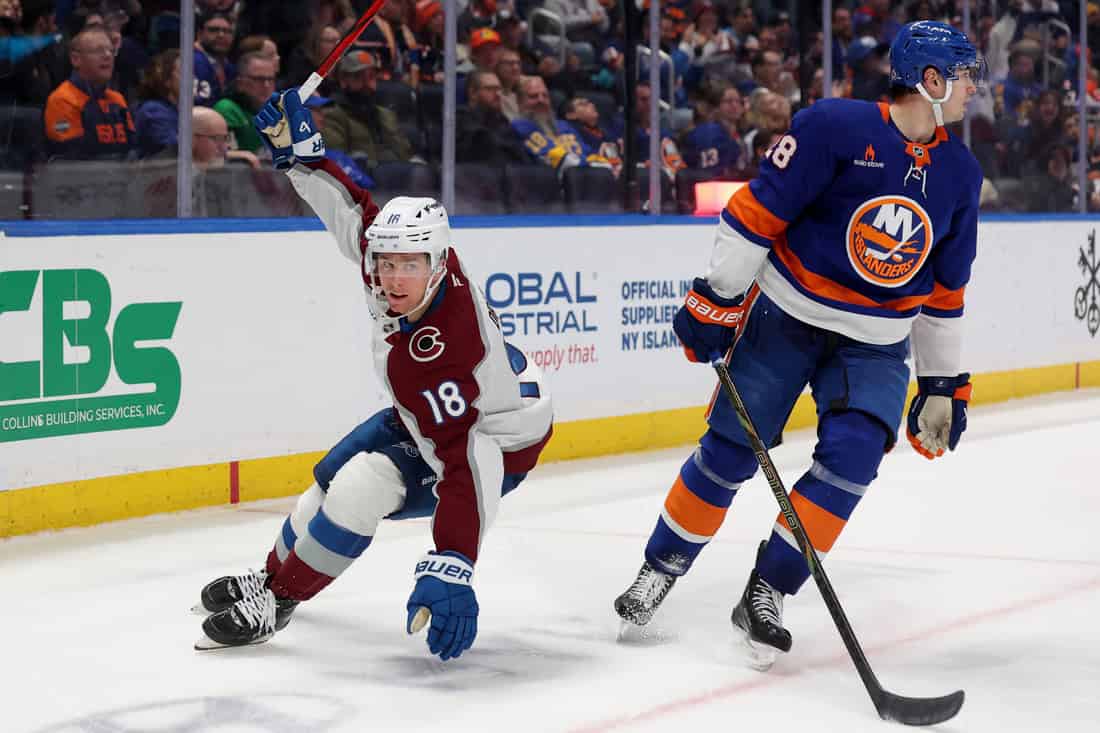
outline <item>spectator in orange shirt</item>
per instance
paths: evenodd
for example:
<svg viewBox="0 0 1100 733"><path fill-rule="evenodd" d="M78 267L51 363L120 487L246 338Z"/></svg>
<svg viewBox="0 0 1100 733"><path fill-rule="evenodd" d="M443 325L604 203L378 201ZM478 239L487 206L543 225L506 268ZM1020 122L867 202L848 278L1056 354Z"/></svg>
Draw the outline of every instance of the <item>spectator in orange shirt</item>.
<svg viewBox="0 0 1100 733"><path fill-rule="evenodd" d="M107 32L100 27L92 27L79 32L70 43L70 58L74 74L53 91L47 100L44 117L47 145L51 156L71 159L122 158L135 149L137 137L134 123L124 97L108 86L114 70L114 48Z"/></svg>

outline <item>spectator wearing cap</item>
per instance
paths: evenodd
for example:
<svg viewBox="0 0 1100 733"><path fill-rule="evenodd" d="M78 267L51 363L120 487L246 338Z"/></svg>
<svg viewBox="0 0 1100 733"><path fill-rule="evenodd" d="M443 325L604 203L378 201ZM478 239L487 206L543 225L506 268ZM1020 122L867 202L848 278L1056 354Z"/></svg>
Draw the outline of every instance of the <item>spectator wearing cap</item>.
<svg viewBox="0 0 1100 733"><path fill-rule="evenodd" d="M494 69L501 86L501 104L502 112L509 121L519 116L518 93L519 84L522 74L522 66L519 54L510 48L502 47L497 54Z"/></svg>
<svg viewBox="0 0 1100 733"><path fill-rule="evenodd" d="M523 163L528 161L527 153L512 132L509 121L502 112L501 99L501 84L495 73L484 71L473 71L467 78L467 106L457 116L455 139L457 162L502 165L512 163Z"/></svg>
<svg viewBox="0 0 1100 733"><path fill-rule="evenodd" d="M605 37L610 29L610 20L607 12L598 0L547 0L544 4L545 9L558 14L565 24L567 37L573 41L590 43L595 53L601 50L605 44Z"/></svg>
<svg viewBox="0 0 1100 733"><path fill-rule="evenodd" d="M887 44L879 42L872 36L861 36L851 43L847 50L847 61L852 73L850 97L870 101L888 101L890 90L890 80L888 67L885 62L885 57L889 48Z"/></svg>
<svg viewBox="0 0 1100 733"><path fill-rule="evenodd" d="M225 118L231 135L231 149L257 153L266 149L259 135L252 123L253 118L276 90L277 81L274 62L257 51L241 57L238 63L238 74L233 83L233 90L214 105L214 109Z"/></svg>
<svg viewBox="0 0 1100 733"><path fill-rule="evenodd" d="M524 145L531 160L541 162L553 168L561 175L570 167L594 165L611 168L610 162L584 144L570 124L555 117L551 108L549 92L544 79L537 76L525 76L521 79L519 100L521 116L512 120L511 125L514 135Z"/></svg>
<svg viewBox="0 0 1100 733"><path fill-rule="evenodd" d="M469 38L473 31L479 28L487 28L492 26L498 7L498 0L470 0L456 21L457 29L457 36L460 41Z"/></svg>
<svg viewBox="0 0 1100 733"><path fill-rule="evenodd" d="M690 168L705 171L715 177L732 175L735 171L748 163L741 133L745 112L743 100L739 91L727 82L716 82L708 86L705 93L713 109L709 120L698 125L684 136L684 161Z"/></svg>
<svg viewBox="0 0 1100 733"><path fill-rule="evenodd" d="M415 87L419 84L420 62L419 46L413 31L405 24L405 13L406 5L404 0L386 0L374 20L360 37L357 46L364 48L376 56L378 64L380 78L400 80Z"/></svg>
<svg viewBox="0 0 1100 733"><path fill-rule="evenodd" d="M420 0L415 7L415 19L413 25L419 48L419 82L442 83L444 79L444 18L442 6L439 0Z"/></svg>
<svg viewBox="0 0 1100 733"><path fill-rule="evenodd" d="M474 29L469 39L469 56L466 63L459 66L456 80L457 86L457 101L460 106L467 102L465 95L467 85L466 81L467 75L475 71L483 71L495 73L495 63L497 54L501 47L501 37L493 28L484 27Z"/></svg>
<svg viewBox="0 0 1100 733"><path fill-rule="evenodd" d="M145 73L139 93L143 99L135 113L139 155L143 158L149 157L178 144L178 126L179 122L178 101L180 81L180 55L178 49L168 49L157 55Z"/></svg>
<svg viewBox="0 0 1100 733"><path fill-rule="evenodd" d="M346 153L331 146L326 146L325 157L336 163L352 181L361 187L369 189L374 187L375 181ZM304 105L311 110L315 128L322 134L326 134L327 110L334 105L334 100L314 94L305 101Z"/></svg>
<svg viewBox="0 0 1100 733"><path fill-rule="evenodd" d="M197 29L194 53L195 105L212 106L227 92L229 83L233 77L236 68L227 59L234 40L234 26L229 16L222 12L213 12L200 18L197 24Z"/></svg>
<svg viewBox="0 0 1100 733"><path fill-rule="evenodd" d="M126 101L122 94L108 86L114 70L114 51L109 36L102 28L92 27L79 32L70 42L70 59L73 69L72 77L60 84L48 97L44 114L45 132L49 154L70 159L123 158L136 148L137 138L135 126Z"/></svg>
<svg viewBox="0 0 1100 733"><path fill-rule="evenodd" d="M493 71L497 53L501 46L501 36L496 30L487 27L474 29L469 38L469 47L470 53L469 60L475 69L483 71Z"/></svg>
<svg viewBox="0 0 1100 733"><path fill-rule="evenodd" d="M337 82L339 86L335 105L326 110L325 131L326 144L355 158L366 158L372 166L382 162L410 160L413 156L412 146L400 128L398 119L393 112L378 105L374 98L379 72L375 58L368 51L352 51L341 60L337 67Z"/></svg>

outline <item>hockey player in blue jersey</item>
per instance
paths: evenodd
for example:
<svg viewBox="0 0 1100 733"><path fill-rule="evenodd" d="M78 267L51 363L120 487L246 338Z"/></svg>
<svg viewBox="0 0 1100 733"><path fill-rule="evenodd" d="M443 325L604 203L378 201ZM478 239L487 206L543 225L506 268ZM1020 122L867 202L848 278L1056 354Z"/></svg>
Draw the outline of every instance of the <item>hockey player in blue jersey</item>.
<svg viewBox="0 0 1100 733"><path fill-rule="evenodd" d="M769 148L758 177L733 195L722 215L706 276L696 280L673 324L690 360L707 363L724 357L762 440L771 444L805 385L810 384L818 415L817 441L811 466L794 486L790 497L819 556L824 558L877 473L882 457L895 445L910 375L905 361L913 348L919 391L908 407L907 432L914 449L930 459L955 448L965 427L970 375L961 372L963 297L975 255L981 170L970 152L943 127L960 119L983 74L977 52L962 33L941 22L921 21L903 27L891 47L891 103L835 99L819 101L796 115L791 128ZM626 628L647 624L679 576L684 575L720 526L739 487L755 473L758 464L730 404L719 392L708 413L708 430L680 470L644 551L645 561L633 585L613 603ZM755 566L731 618L736 633L744 637L758 668L766 669L793 641L782 623L783 597L795 594L809 576L808 567L781 513L757 554Z"/></svg>

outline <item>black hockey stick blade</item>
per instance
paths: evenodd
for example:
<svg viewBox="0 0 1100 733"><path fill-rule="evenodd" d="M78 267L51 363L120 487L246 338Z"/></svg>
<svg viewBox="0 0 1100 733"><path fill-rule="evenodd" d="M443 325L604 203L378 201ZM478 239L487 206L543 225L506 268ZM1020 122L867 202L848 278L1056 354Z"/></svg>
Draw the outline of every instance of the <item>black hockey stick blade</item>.
<svg viewBox="0 0 1100 733"><path fill-rule="evenodd" d="M927 698L917 698L898 695L882 690L874 701L876 709L883 720L893 721L912 726L926 726L939 724L953 718L963 706L965 696L962 690L941 697Z"/></svg>

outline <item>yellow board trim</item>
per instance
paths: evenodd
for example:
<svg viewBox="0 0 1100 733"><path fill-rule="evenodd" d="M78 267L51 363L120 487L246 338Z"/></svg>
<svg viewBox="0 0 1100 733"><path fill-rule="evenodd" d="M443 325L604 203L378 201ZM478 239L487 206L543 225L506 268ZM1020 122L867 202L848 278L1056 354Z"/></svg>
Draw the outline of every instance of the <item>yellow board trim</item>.
<svg viewBox="0 0 1100 733"><path fill-rule="evenodd" d="M302 492L312 482L312 468L324 452L306 453L209 465L168 469L47 485L0 492L0 538L66 527L91 525L122 519L230 503L233 492L232 475L237 473L236 500L248 501L289 496ZM673 447L695 441L705 429L704 406L555 424L554 437L543 452L541 463ZM986 404L1045 393L1100 386L1100 361L1069 364L975 375L972 404ZM816 423L815 406L807 393L798 400L786 430L810 427Z"/></svg>

